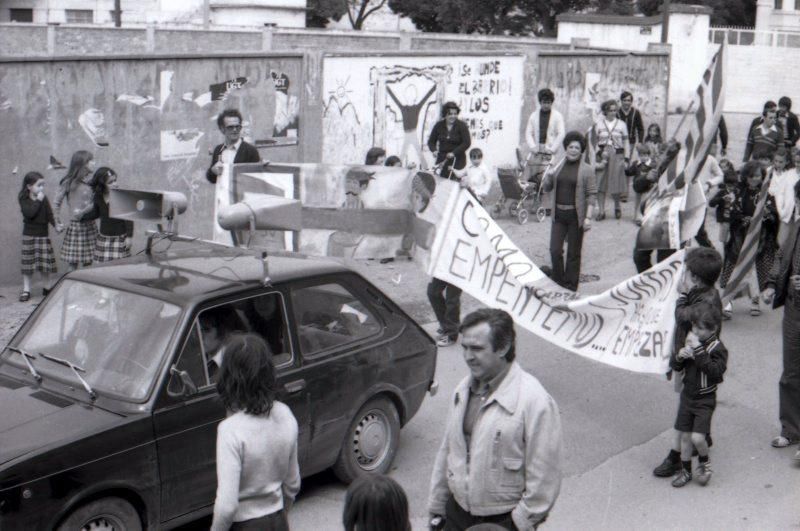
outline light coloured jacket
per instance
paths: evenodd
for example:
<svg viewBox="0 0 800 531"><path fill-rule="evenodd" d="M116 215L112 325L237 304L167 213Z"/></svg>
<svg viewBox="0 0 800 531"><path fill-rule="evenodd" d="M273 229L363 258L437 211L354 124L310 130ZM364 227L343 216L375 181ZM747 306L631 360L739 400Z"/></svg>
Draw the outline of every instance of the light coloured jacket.
<svg viewBox="0 0 800 531"><path fill-rule="evenodd" d="M445 504L451 493L462 508L476 516L483 516L512 512L513 521L519 530L528 531L545 519L555 503L560 489L562 436L560 418L556 404L536 378L525 372L515 361L505 378L482 406L474 426L469 450L463 431L463 421L469 396L470 376L461 381L454 393L443 441L437 454L432 475L429 502L429 513L445 515Z"/></svg>
<svg viewBox="0 0 800 531"><path fill-rule="evenodd" d="M590 204L593 208L597 206L597 188L595 172L591 164L586 162L583 155L581 155L577 181L575 191L575 202L577 213L579 227L583 227L584 221L587 215L587 208ZM556 196L555 189L558 185L558 176L566 160L565 157L551 169L545 173L542 182L542 191L546 193L552 191L550 200L551 204L552 212L555 212L555 204ZM553 223L555 223L555 216L552 215Z"/></svg>
<svg viewBox="0 0 800 531"><path fill-rule="evenodd" d="M562 143L566 133L565 128L565 123L562 114L555 109L551 109L550 119L548 123L547 134L547 141L545 144L545 148L554 154L558 153L562 148ZM530 149L536 149L541 142L539 138L539 123L540 111L537 107L531 114L528 120L525 135L526 141Z"/></svg>

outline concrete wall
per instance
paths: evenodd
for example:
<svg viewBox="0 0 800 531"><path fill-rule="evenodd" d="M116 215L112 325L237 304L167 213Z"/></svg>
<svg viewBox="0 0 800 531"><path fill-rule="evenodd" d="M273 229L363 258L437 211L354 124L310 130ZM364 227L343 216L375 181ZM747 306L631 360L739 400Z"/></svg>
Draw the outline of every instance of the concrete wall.
<svg viewBox="0 0 800 531"><path fill-rule="evenodd" d="M671 46L669 105L671 111L686 107L690 101L715 48L709 47L708 34L709 36L710 9L699 6L672 5L670 16L668 42ZM558 43L568 43L578 38L593 47L606 48L628 51L645 51L653 44L660 42L662 30L661 17L634 17L566 14L558 16Z"/></svg>
<svg viewBox="0 0 800 531"><path fill-rule="evenodd" d="M8 169L18 168L16 175L7 174L4 183L11 190L17 189L24 173L33 169L46 173L48 194L53 198L64 169L47 170L51 155L66 165L75 149L92 149L99 164L107 164L119 171L122 186L181 190L191 199L190 211L181 221L197 235L209 236L211 195L203 175L209 160L208 149L222 140L213 119L223 107L241 107L250 126L248 133L254 139L275 136L275 116L285 116L285 110L296 112L299 123L285 128L299 128L298 145L262 150L263 158L275 161L321 162L326 138L322 125L326 101L322 75L326 56L347 54L367 62L377 55L416 58L438 56L458 64L461 58L516 56L522 63L521 86L514 89L513 116L504 132L510 144L522 139L526 119L533 110L537 88L550 84L557 93L556 106L566 112L568 128L584 127L586 119L579 111L579 95L585 93L585 72L600 74L594 83L608 93L628 88L640 94L657 93L654 84L667 82L663 76L668 55L578 51L562 56L544 52L569 48L552 40L427 34L351 32L282 29L241 32L95 28L0 24L0 133L15 141L0 144L0 158ZM0 227L0 246L7 251L0 256L0 283L19 282L19 237L21 225L14 193L0 197L0 211L9 213L10 222ZM204 106L203 97L213 84L241 77L249 79L243 87L232 91L227 101L212 101ZM270 75L286 73L291 83L287 94L276 94ZM98 129L104 129L109 146L96 146ZM144 225L137 228L136 246L140 246ZM92 53L102 52L104 57L90 57ZM190 50L194 56L176 55ZM61 239L52 236L57 249ZM91 125L102 116L104 123Z"/></svg>
<svg viewBox="0 0 800 531"><path fill-rule="evenodd" d="M5 161L2 183L8 193L0 195L0 211L7 218L0 231L0 283L18 282L21 221L16 195L25 172L37 170L46 175L46 194L53 200L65 169L47 169L51 155L67 166L74 151L84 149L92 151L98 166L110 166L120 174L120 187L177 190L189 198L189 210L180 219L193 235L211 236L212 187L204 177L210 161L209 150L223 140L214 119L223 108L239 107L245 119L245 134L252 142L275 136L285 114L294 108L297 121L304 84L302 56L285 54L247 57L185 58L172 57L17 61L0 62L0 135L13 141L0 142L0 160ZM261 152L264 159L291 162L302 161L303 130L301 126L299 142ZM247 79L227 92L211 85L240 77ZM277 94L272 74L288 79L288 92ZM50 232L55 248L59 249L61 237ZM137 227L137 239L140 244L145 225Z"/></svg>
<svg viewBox="0 0 800 531"><path fill-rule="evenodd" d="M612 52L540 52L538 63L537 88L551 87L556 96L555 107L564 114L568 128L584 131L588 129L599 114L599 108L603 101L610 99L618 99L622 90L630 90L634 95L634 106L641 111L645 127L655 122L665 131L667 112L667 90L669 79L669 56L664 53L616 54Z"/></svg>
<svg viewBox="0 0 800 531"><path fill-rule="evenodd" d="M726 83L726 91L725 112L748 112L755 116L759 113L765 101L770 100L776 101L785 94L793 99L794 107L800 107L800 54L796 49L761 46L727 46L725 50L727 75L725 79Z"/></svg>

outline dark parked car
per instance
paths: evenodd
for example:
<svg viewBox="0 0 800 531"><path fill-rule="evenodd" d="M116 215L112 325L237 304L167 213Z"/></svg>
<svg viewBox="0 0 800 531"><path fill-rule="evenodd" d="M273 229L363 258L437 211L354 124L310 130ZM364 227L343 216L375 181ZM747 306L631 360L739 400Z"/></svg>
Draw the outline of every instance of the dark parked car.
<svg viewBox="0 0 800 531"><path fill-rule="evenodd" d="M418 410L427 391L432 390L437 350L429 335L384 294L352 270L326 260L280 257L268 258L269 282L262 263L248 250L195 247L119 261L67 275L33 313L0 356L0 527L3 531L43 529L92 529L107 526L122 529L174 527L211 513L216 490L215 453L216 427L226 414L214 387L220 354L218 347L231 332L250 331L261 334L272 348L282 390L279 398L290 406L299 424L299 462L303 477L331 467L346 482L359 475L387 471L396 453L400 429Z"/></svg>

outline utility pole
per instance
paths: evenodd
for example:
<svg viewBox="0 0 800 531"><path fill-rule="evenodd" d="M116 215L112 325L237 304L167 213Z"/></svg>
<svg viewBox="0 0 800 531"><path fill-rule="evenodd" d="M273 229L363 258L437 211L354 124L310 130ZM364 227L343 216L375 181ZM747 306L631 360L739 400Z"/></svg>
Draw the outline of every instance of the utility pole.
<svg viewBox="0 0 800 531"><path fill-rule="evenodd" d="M209 29L210 7L210 0L204 0L203 5L203 29Z"/></svg>
<svg viewBox="0 0 800 531"><path fill-rule="evenodd" d="M662 7L662 22L661 43L665 44L668 42L669 24L670 0L664 0Z"/></svg>
<svg viewBox="0 0 800 531"><path fill-rule="evenodd" d="M115 27L121 27L121 0L114 0L114 23Z"/></svg>

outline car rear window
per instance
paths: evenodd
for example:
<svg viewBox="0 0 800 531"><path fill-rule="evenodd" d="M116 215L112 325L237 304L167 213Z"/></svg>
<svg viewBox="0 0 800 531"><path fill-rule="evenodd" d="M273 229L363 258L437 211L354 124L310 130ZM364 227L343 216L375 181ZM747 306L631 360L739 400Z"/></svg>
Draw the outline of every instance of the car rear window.
<svg viewBox="0 0 800 531"><path fill-rule="evenodd" d="M375 335L380 332L382 326L370 309L347 288L339 283L326 283L312 286L293 288L292 293L292 300L301 352L306 356L313 355Z"/></svg>

